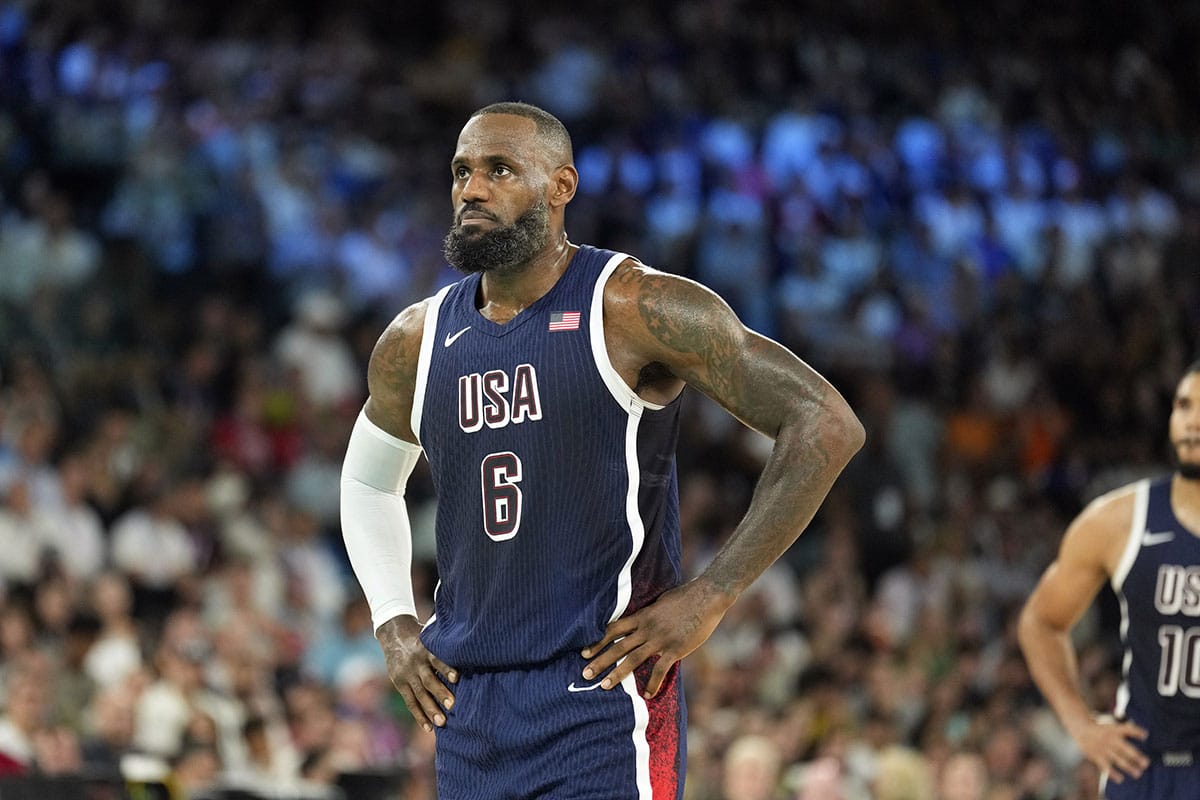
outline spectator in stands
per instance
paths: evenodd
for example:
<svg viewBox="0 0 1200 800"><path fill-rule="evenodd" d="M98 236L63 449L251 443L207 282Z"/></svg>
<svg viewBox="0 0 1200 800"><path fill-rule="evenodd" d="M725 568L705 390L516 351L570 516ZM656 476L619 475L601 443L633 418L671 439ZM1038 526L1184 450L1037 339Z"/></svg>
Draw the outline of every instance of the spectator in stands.
<svg viewBox="0 0 1200 800"><path fill-rule="evenodd" d="M735 739L726 751L723 773L723 800L772 800L780 796L779 789L782 765L778 746L770 739L764 736L748 734Z"/></svg>
<svg viewBox="0 0 1200 800"><path fill-rule="evenodd" d="M96 775L120 775L122 757L133 751L133 740L135 724L135 711L140 685L135 678L98 687L88 704L82 711L84 720L80 728L81 752L85 770Z"/></svg>
<svg viewBox="0 0 1200 800"><path fill-rule="evenodd" d="M53 724L52 717L51 686L52 674L49 670L47 660L41 655L31 653L6 670L4 711L0 716L0 753L18 764L23 772L36 770L37 736Z"/></svg>
<svg viewBox="0 0 1200 800"><path fill-rule="evenodd" d="M46 514L51 521L51 532L46 542L55 568L71 581L80 585L94 578L106 565L108 554L107 532L98 513L86 500L92 481L90 461L78 453L70 453L59 460L57 468L60 490L60 503L47 509Z"/></svg>
<svg viewBox="0 0 1200 800"><path fill-rule="evenodd" d="M24 478L11 482L3 496L3 503L0 507L0 579L14 590L32 591L34 585L43 572L44 557L55 534L52 519L37 509L33 504L28 484Z"/></svg>
<svg viewBox="0 0 1200 800"><path fill-rule="evenodd" d="M301 398L315 409L341 408L361 396L363 389L358 367L349 346L340 334L346 321L344 304L338 297L326 291L313 290L297 300L293 319L279 334L274 344L274 352L283 368L295 374L295 387Z"/></svg>

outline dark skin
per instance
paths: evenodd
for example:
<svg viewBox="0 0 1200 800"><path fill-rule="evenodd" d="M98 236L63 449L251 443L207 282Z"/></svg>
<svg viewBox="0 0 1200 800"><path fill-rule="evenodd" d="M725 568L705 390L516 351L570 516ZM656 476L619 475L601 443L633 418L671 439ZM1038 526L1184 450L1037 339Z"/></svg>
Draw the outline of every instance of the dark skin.
<svg viewBox="0 0 1200 800"><path fill-rule="evenodd" d="M605 286L603 304L605 337L611 362L624 381L646 401L669 404L687 384L709 396L745 424L776 441L745 517L702 575L662 594L656 601L609 624L602 638L583 651L585 680L607 671L602 687L610 690L648 659L658 656L643 691L648 698L656 694L672 665L696 649L710 636L736 598L791 545L811 520L839 473L863 443L864 429L839 393L821 376L784 347L744 327L724 300L695 281L657 271L631 259L620 265ZM528 263L483 274L478 304L482 316L505 324L547 292L565 271L577 247L565 238L564 211L576 191L578 176L566 155L538 136L533 120L511 114L489 114L471 118L461 132L452 165L452 200L456 225L482 230L510 224L542 198L551 212L547 244ZM418 442L410 423L417 365L427 305L424 300L403 311L382 334L369 361L367 416L379 427L404 440ZM376 632L386 655L390 677L416 719L427 731L446 722L444 710L452 707L457 671L428 651L419 640L421 625L413 616L397 616ZM462 213L467 204L479 211Z"/></svg>

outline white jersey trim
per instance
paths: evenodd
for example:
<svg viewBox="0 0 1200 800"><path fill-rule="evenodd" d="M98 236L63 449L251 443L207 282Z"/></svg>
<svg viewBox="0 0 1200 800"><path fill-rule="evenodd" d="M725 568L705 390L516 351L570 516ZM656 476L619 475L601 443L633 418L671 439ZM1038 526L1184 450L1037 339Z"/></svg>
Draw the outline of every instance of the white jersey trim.
<svg viewBox="0 0 1200 800"><path fill-rule="evenodd" d="M642 409L637 406L630 406L628 414L625 441L625 459L627 474L627 491L625 501L626 519L631 537L631 551L618 576L616 601L608 622L616 620L626 611L631 598L632 586L632 565L644 546L645 535L644 522L641 518L638 503L640 484L640 467L637 450L637 438Z"/></svg>
<svg viewBox="0 0 1200 800"><path fill-rule="evenodd" d="M1142 537L1146 523L1148 508L1150 480L1144 479L1136 483L1134 495L1134 508L1131 518L1128 537L1124 550L1109 582L1118 599L1121 618L1119 632L1121 641L1126 643L1130 621L1127 599L1122 590L1123 583L1133 565L1140 550ZM1125 646L1122 662L1122 678L1116 692L1114 707L1114 713L1119 718L1124 716L1130 699L1129 678L1133 655L1131 647Z"/></svg>
<svg viewBox="0 0 1200 800"><path fill-rule="evenodd" d="M609 358L604 331L603 298L607 282L617 267L630 256L624 253L615 253L601 270L594 287L589 320L589 333L595 365L602 379L613 396L623 408L631 408L637 406L654 410L659 410L666 407L645 400L637 395L625 382L616 371Z"/></svg>
<svg viewBox="0 0 1200 800"><path fill-rule="evenodd" d="M643 411L647 409L658 410L666 407L642 399L620 376L611 363L605 338L603 304L605 287L616 268L630 256L617 252L607 262L598 276L594 287L588 324L594 363L598 373L613 397L628 415L624 442L627 482L625 513L631 540L630 553L617 578L616 598L609 622L616 620L627 611L632 595L632 567L645 544L645 530L638 503L640 487L641 466L638 460L638 432ZM650 773L650 748L647 736L649 713L646 702L638 692L635 675L631 673L624 678L621 684L622 689L630 699L635 723L631 735L636 755L636 779L639 797L648 800L653 797Z"/></svg>
<svg viewBox="0 0 1200 800"><path fill-rule="evenodd" d="M636 780L639 800L652 800L653 794L649 765L650 761L650 748L647 736L649 712L646 700L639 694L634 673L630 673L621 682L622 689L630 698L634 715L634 727L632 735L636 756Z"/></svg>
<svg viewBox="0 0 1200 800"><path fill-rule="evenodd" d="M1148 508L1150 483L1149 479L1142 479L1135 485L1134 502L1134 507L1130 523L1128 538L1122 555L1110 579L1110 583L1113 590L1119 592L1138 554L1141 544L1142 535L1145 530Z"/></svg>
<svg viewBox="0 0 1200 800"><path fill-rule="evenodd" d="M417 367L411 416L410 420L413 433L419 442L424 403L435 337L441 304L454 284L442 288L430 299L427 306Z"/></svg>
<svg viewBox="0 0 1200 800"><path fill-rule="evenodd" d="M1129 687L1129 674L1132 664L1133 654L1132 647L1125 646L1122 660L1121 679L1115 694L1114 713L1117 718L1124 718L1131 695ZM1121 614L1120 633L1121 641L1125 642L1129 624L1129 614L1127 600L1123 593L1117 594Z"/></svg>
<svg viewBox="0 0 1200 800"><path fill-rule="evenodd" d="M618 576L616 603L608 622L616 621L628 608L632 591L632 566L643 548L645 540L644 522L640 516L638 501L640 485L640 467L637 449L638 430L643 408L639 405L630 404L625 439L625 457L627 473L627 491L625 501L626 516L631 538L631 551ZM650 748L646 733L648 725L649 715L646 703L638 692L635 676L631 673L624 678L621 685L631 702L635 720L635 725L631 733L636 755L636 775L639 798L653 798L649 771Z"/></svg>

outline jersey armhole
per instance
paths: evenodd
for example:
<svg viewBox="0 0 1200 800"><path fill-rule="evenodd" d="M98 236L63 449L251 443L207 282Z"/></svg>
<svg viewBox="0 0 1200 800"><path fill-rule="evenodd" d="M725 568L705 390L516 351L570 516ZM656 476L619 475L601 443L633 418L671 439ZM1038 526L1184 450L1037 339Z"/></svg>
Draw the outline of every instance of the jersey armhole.
<svg viewBox="0 0 1200 800"><path fill-rule="evenodd" d="M413 433L419 444L421 440L421 422L433 347L438 323L440 307L446 296L454 284L450 284L438 291L430 300L427 306L416 372L411 418L410 420Z"/></svg>
<svg viewBox="0 0 1200 800"><path fill-rule="evenodd" d="M1148 506L1150 483L1149 479L1143 479L1136 484L1134 498L1134 506L1127 538L1123 552L1110 580L1110 584L1113 590L1119 592L1138 554L1141 543L1141 535L1145 528Z"/></svg>
<svg viewBox="0 0 1200 800"><path fill-rule="evenodd" d="M640 397L621 377L613 366L609 357L604 331L604 293L608 280L620 264L631 257L627 254L618 252L611 256L599 274L593 292L589 322L589 333L595 365L603 381L616 401L625 409L638 408L644 410L661 410L667 406L650 402Z"/></svg>

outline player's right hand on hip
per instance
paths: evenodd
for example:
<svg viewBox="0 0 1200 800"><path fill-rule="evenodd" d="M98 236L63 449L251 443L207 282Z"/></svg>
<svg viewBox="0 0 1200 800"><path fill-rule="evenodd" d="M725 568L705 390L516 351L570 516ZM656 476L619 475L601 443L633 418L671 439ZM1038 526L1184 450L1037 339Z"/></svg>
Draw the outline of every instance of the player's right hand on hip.
<svg viewBox="0 0 1200 800"><path fill-rule="evenodd" d="M446 724L446 714L453 706L455 698L447 683L457 683L458 672L435 656L424 646L419 637L422 627L415 617L402 615L389 620L379 627L376 634L385 655L389 677L416 721L427 732Z"/></svg>

